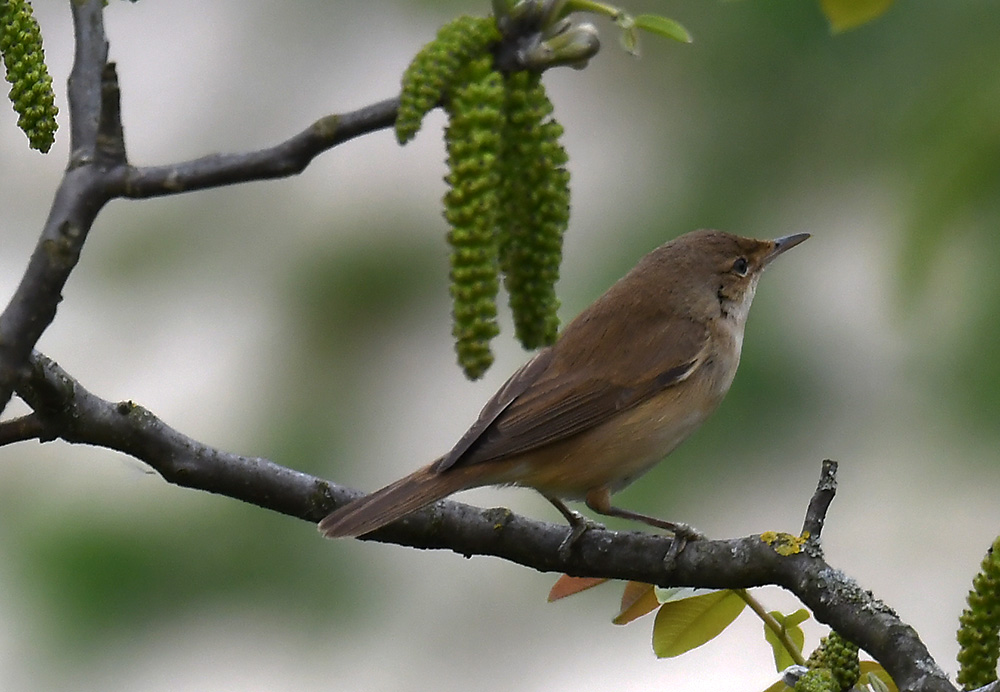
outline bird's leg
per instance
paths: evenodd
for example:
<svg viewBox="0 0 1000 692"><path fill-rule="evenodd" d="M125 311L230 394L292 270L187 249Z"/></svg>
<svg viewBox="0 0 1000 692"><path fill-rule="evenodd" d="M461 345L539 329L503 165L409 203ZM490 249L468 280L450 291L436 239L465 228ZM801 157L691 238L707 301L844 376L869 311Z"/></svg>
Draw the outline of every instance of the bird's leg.
<svg viewBox="0 0 1000 692"><path fill-rule="evenodd" d="M544 495L549 502L562 514L570 525L571 531L559 546L558 552L561 559L566 560L571 556L573 546L586 531L592 528L603 529L603 526L587 518L578 512L571 509L558 498Z"/></svg>
<svg viewBox="0 0 1000 692"><path fill-rule="evenodd" d="M610 498L611 494L608 488L599 488L591 491L587 494L585 500L588 507L599 514L627 519L639 522L668 531L673 535L674 539L664 559L664 564L669 565L672 561L683 549L688 541L704 539L705 535L700 531L686 523L672 522L612 506Z"/></svg>

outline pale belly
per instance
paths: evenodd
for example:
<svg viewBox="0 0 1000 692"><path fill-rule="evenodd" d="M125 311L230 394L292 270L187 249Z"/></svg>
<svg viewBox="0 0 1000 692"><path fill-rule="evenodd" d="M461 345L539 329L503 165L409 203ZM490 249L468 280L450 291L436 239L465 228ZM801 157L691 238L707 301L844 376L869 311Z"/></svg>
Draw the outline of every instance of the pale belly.
<svg viewBox="0 0 1000 692"><path fill-rule="evenodd" d="M704 398L699 408L679 404L676 390L667 391L631 409L619 413L606 423L567 439L502 463L509 466L498 482L535 488L544 494L565 499L583 499L589 491L603 488L618 491L652 468L689 436L714 411L726 391L720 391Z"/></svg>

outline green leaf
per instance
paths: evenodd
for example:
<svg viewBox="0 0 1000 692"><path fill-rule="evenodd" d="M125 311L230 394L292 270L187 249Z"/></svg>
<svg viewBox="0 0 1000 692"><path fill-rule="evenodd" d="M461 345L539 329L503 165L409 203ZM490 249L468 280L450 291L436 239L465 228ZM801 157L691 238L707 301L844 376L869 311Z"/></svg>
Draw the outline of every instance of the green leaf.
<svg viewBox="0 0 1000 692"><path fill-rule="evenodd" d="M662 605L657 613L654 624L652 642L655 654L660 658L675 657L708 642L722 632L742 611L747 604L737 594L730 590L721 590L702 595L667 602Z"/></svg>
<svg viewBox="0 0 1000 692"><path fill-rule="evenodd" d="M809 611L804 608L800 608L800 609L786 616L785 617L785 624L790 627L799 625L809 619L810 615Z"/></svg>
<svg viewBox="0 0 1000 692"><path fill-rule="evenodd" d="M803 608L787 616L777 611L772 611L768 613L781 625L784 632L801 654L804 644L804 633L799 625L809 617L808 611ZM777 671L781 672L796 662L771 628L764 624L764 639L770 644L773 650Z"/></svg>
<svg viewBox="0 0 1000 692"><path fill-rule="evenodd" d="M672 587L668 588L654 587L654 591L660 604L687 599L698 596L717 593L718 591L714 589L697 588L689 587Z"/></svg>
<svg viewBox="0 0 1000 692"><path fill-rule="evenodd" d="M634 17L634 26L652 33L681 42L688 43L692 42L692 38L689 32L679 23L671 19L662 16L649 14L641 14Z"/></svg>
<svg viewBox="0 0 1000 692"><path fill-rule="evenodd" d="M840 33L858 27L875 19L885 13L892 4L893 0L820 0L820 5L830 24L833 33Z"/></svg>

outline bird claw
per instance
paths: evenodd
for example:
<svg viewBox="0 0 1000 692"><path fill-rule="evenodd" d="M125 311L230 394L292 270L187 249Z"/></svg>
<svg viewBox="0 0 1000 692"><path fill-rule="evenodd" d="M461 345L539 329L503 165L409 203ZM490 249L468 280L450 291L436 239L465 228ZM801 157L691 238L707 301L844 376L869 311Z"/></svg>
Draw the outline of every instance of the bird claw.
<svg viewBox="0 0 1000 692"><path fill-rule="evenodd" d="M683 523L675 523L672 530L673 536L670 547L664 557L663 562L664 567L668 569L672 568L674 562L679 555L690 541L707 539L706 535L691 525Z"/></svg>
<svg viewBox="0 0 1000 692"><path fill-rule="evenodd" d="M558 554L561 560L566 561L572 557L573 548L577 542L588 530L593 529L602 530L606 528L601 524L592 520L573 510L567 510L571 513L565 516L569 522L571 530L566 537L561 543L558 549Z"/></svg>

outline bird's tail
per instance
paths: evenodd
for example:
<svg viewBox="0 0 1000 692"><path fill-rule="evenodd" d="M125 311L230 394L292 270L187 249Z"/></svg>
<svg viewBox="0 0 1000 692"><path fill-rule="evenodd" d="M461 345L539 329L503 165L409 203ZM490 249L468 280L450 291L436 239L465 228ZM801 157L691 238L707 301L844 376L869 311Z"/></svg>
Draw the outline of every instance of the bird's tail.
<svg viewBox="0 0 1000 692"><path fill-rule="evenodd" d="M329 514L318 525L319 531L326 537L331 538L360 536L377 529L455 492L471 487L468 476L462 469L450 469L444 472L434 471L432 464L366 496L353 501Z"/></svg>

